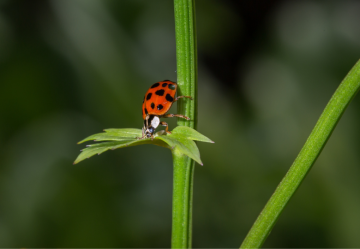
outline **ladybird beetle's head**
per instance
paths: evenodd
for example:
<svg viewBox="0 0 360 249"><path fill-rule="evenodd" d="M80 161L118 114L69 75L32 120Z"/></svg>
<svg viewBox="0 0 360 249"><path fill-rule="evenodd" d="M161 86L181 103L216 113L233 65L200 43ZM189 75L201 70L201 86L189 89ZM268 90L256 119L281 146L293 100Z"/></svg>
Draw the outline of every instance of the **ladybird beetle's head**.
<svg viewBox="0 0 360 249"><path fill-rule="evenodd" d="M144 121L143 133L144 133L147 138L152 137L153 133L154 133L156 128L159 126L160 122L160 120L158 116L151 115L147 115Z"/></svg>

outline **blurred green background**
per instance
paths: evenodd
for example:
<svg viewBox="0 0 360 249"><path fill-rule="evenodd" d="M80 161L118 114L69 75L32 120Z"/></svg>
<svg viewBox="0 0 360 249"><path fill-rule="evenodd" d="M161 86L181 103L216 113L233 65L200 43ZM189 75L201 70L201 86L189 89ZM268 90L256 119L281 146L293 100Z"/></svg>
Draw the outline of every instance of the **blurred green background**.
<svg viewBox="0 0 360 249"><path fill-rule="evenodd" d="M83 146L75 144L80 140L105 128L142 128L141 105L144 94L152 83L165 79L176 80L176 67L173 1L166 0L0 0L0 247L169 247L171 232L172 162L170 150L150 145L127 148L104 153L74 166L73 162ZM198 0L196 4L199 60L199 131L214 140L215 144L199 144L204 167L196 165L194 192L193 247L238 247L263 207L300 150L330 97L346 74L360 57L360 1L339 0L293 1ZM281 216L264 246L271 247L360 247L360 131L360 100L359 95L349 107L315 165ZM171 130L176 124L174 120L169 122Z"/></svg>

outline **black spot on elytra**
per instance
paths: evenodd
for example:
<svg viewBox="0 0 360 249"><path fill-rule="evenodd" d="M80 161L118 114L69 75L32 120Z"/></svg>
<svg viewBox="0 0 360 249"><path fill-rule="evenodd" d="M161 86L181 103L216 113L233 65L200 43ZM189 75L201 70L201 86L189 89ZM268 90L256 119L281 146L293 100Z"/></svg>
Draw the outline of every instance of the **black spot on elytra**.
<svg viewBox="0 0 360 249"><path fill-rule="evenodd" d="M147 109L146 108L144 109L145 111L146 116L148 113Z"/></svg>
<svg viewBox="0 0 360 249"><path fill-rule="evenodd" d="M174 90L176 89L174 88L176 88L174 84L169 84L168 87L169 89Z"/></svg>
<svg viewBox="0 0 360 249"><path fill-rule="evenodd" d="M161 84L158 83L156 83L152 85L151 88L155 88L159 86Z"/></svg>
<svg viewBox="0 0 360 249"><path fill-rule="evenodd" d="M149 100L151 98L152 94L153 93L149 93L146 98L146 100Z"/></svg>
<svg viewBox="0 0 360 249"><path fill-rule="evenodd" d="M159 110L163 109L163 105L159 104L157 107L158 111Z"/></svg>
<svg viewBox="0 0 360 249"><path fill-rule="evenodd" d="M163 83L162 86L162 87L166 87L167 85L167 83Z"/></svg>
<svg viewBox="0 0 360 249"><path fill-rule="evenodd" d="M166 100L170 102L173 102L174 98L173 100L173 97L169 94L166 95Z"/></svg>
<svg viewBox="0 0 360 249"><path fill-rule="evenodd" d="M155 94L159 96L163 96L165 91L162 89L155 92Z"/></svg>
<svg viewBox="0 0 360 249"><path fill-rule="evenodd" d="M154 109L155 105L154 103L151 103L151 108Z"/></svg>

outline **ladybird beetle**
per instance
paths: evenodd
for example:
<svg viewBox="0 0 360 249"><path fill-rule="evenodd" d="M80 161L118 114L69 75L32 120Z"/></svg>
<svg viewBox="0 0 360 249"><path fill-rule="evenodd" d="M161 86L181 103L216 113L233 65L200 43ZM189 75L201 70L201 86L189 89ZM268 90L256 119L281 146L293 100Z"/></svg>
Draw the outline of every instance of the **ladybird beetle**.
<svg viewBox="0 0 360 249"><path fill-rule="evenodd" d="M142 114L144 121L144 125L142 129L142 137L137 139L152 138L156 128L160 125L165 126L166 133L171 134L168 130L168 124L165 122L160 122L160 118L176 117L183 118L187 120L191 119L181 114L166 114L171 107L174 102L181 98L188 98L192 100L192 97L188 96L181 96L175 97L177 89L177 83L173 82L169 80L165 80L156 83L152 85L146 93L143 101L142 110Z"/></svg>

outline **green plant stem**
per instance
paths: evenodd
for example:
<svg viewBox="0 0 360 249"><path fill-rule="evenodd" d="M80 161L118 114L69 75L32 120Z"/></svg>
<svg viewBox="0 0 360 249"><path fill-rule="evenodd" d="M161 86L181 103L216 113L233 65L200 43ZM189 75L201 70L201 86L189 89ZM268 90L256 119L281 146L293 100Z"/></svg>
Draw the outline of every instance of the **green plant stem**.
<svg viewBox="0 0 360 249"><path fill-rule="evenodd" d="M243 242L240 248L257 248L261 247L272 229L282 211L318 157L347 106L358 91L360 87L360 61L358 61L345 78L337 89L327 105L302 149L289 170L262 211Z"/></svg>
<svg viewBox="0 0 360 249"><path fill-rule="evenodd" d="M196 42L195 19L195 0L174 0L175 23L176 43L178 95L192 96L194 100L184 99L180 99L177 104L178 108L178 113L188 116L191 120L187 121L183 119L178 119L178 125L187 126L196 129L197 123L197 61ZM173 193L172 241L171 242L172 248L191 248L192 226L192 195L193 187L194 161L187 157L182 155L173 149L174 176Z"/></svg>

